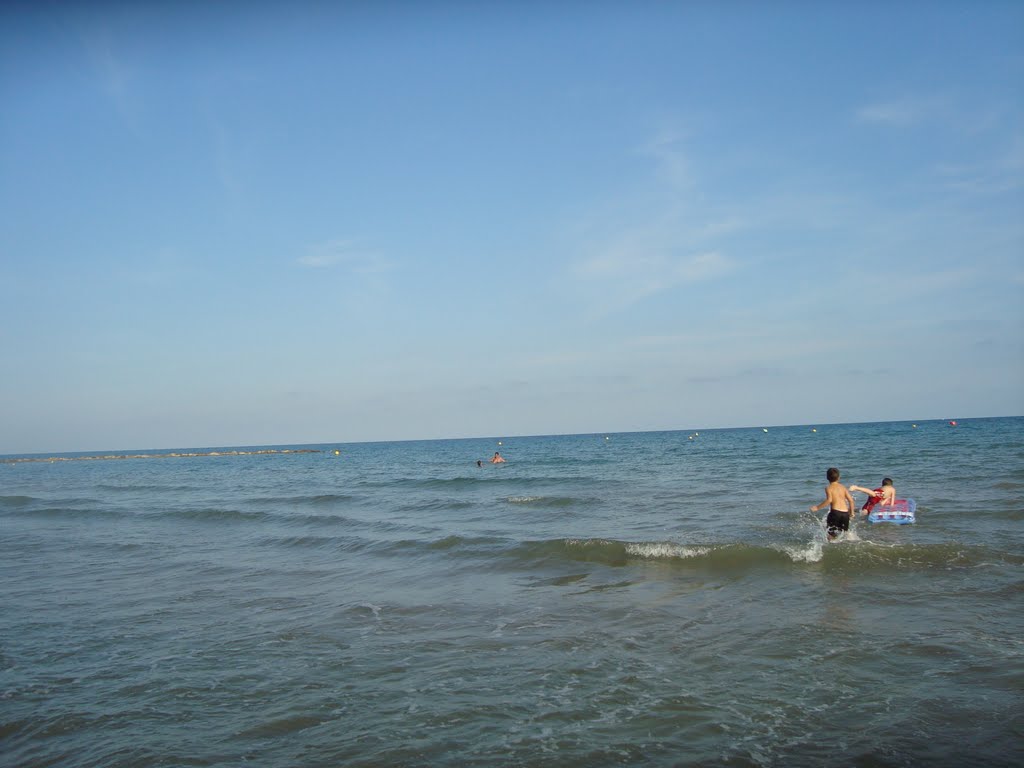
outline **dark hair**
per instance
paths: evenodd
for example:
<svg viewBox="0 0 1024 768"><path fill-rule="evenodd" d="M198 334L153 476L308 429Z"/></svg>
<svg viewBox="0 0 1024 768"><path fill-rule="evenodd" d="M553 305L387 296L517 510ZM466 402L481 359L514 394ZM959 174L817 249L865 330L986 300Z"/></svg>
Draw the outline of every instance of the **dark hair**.
<svg viewBox="0 0 1024 768"><path fill-rule="evenodd" d="M891 478L885 477L882 482L882 486L891 486L893 485L893 481Z"/></svg>
<svg viewBox="0 0 1024 768"><path fill-rule="evenodd" d="M833 467L827 470L826 476L829 482L835 482L839 480L840 476L840 472L837 468Z"/></svg>

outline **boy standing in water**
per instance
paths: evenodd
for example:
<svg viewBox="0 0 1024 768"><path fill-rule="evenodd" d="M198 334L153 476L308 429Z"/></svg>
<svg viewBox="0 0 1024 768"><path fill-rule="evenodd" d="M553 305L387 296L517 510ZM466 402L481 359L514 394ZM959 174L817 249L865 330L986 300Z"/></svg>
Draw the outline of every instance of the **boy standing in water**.
<svg viewBox="0 0 1024 768"><path fill-rule="evenodd" d="M826 488L825 500L819 504L809 507L813 513L828 505L830 509L826 521L826 528L829 539L835 539L841 531L848 531L851 514L854 508L854 501L848 489L839 483L840 471L833 467L827 470L826 476L829 484Z"/></svg>

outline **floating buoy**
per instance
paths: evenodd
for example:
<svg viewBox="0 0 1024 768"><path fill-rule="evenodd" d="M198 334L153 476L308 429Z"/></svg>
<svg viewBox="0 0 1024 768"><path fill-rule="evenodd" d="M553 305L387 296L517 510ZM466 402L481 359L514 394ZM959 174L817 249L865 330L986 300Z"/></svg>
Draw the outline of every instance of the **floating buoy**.
<svg viewBox="0 0 1024 768"><path fill-rule="evenodd" d="M811 430L814 434L815 433L817 432L816 428L812 428Z"/></svg>
<svg viewBox="0 0 1024 768"><path fill-rule="evenodd" d="M954 427L957 426L957 422L955 420L951 420L949 423L949 425Z"/></svg>
<svg viewBox="0 0 1024 768"><path fill-rule="evenodd" d="M334 453L336 456L341 454L339 450L335 450Z"/></svg>
<svg viewBox="0 0 1024 768"><path fill-rule="evenodd" d="M917 428L917 425L916 424L912 424L912 428Z"/></svg>
<svg viewBox="0 0 1024 768"><path fill-rule="evenodd" d="M768 429L767 428L763 428L763 432L767 433L768 431Z"/></svg>

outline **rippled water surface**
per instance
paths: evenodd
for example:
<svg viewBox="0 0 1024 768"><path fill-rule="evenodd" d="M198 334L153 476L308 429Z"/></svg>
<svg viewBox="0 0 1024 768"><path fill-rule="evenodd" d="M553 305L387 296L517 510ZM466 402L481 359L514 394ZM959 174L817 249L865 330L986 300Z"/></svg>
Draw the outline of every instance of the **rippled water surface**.
<svg viewBox="0 0 1024 768"><path fill-rule="evenodd" d="M1016 765L1024 761L1024 664L1022 660L1024 418L938 422L808 426L707 431L301 446L317 452L84 459L0 463L0 765L20 766L706 765ZM857 524L842 541L826 543L819 518L807 509L823 498L825 468L835 465L847 483L876 487L884 474L917 503L917 525ZM486 463L496 449L509 460L503 466Z"/></svg>

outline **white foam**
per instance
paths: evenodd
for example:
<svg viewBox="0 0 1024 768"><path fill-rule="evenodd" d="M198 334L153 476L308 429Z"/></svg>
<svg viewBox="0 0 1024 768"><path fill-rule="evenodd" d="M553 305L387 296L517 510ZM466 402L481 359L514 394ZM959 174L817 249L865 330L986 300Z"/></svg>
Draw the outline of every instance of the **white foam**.
<svg viewBox="0 0 1024 768"><path fill-rule="evenodd" d="M687 547L671 543L631 543L626 545L627 554L648 558L680 558L699 557L707 554L712 550L707 547Z"/></svg>
<svg viewBox="0 0 1024 768"><path fill-rule="evenodd" d="M786 554L794 562L805 562L814 563L819 562L823 559L824 546L824 542L817 539L802 545L782 546L777 550Z"/></svg>

